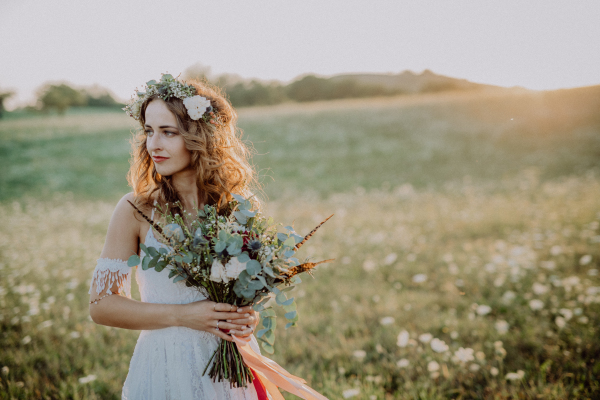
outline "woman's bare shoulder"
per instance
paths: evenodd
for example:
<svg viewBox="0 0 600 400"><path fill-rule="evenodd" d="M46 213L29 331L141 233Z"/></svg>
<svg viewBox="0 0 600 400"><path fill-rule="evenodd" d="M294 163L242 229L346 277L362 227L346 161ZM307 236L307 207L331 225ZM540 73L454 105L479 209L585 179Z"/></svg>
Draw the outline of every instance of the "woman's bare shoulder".
<svg viewBox="0 0 600 400"><path fill-rule="evenodd" d="M119 200L112 215L109 225L104 248L101 257L117 259L126 259L131 255L137 253L141 225L143 220L140 218L136 218L136 212L130 203L136 204L136 196L132 193L128 193Z"/></svg>

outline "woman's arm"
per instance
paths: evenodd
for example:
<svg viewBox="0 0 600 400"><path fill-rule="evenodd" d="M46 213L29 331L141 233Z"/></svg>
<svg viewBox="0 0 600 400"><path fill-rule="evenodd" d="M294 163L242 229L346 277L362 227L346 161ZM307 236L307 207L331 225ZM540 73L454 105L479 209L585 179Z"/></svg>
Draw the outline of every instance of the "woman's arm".
<svg viewBox="0 0 600 400"><path fill-rule="evenodd" d="M246 309L232 310L228 304L219 304L209 301L201 301L182 305L145 303L123 296L110 294L128 293L127 287L132 270L124 263L130 256L138 252L140 234L143 222L136 218L132 208L127 201L133 201L135 196L131 193L121 199L112 215L100 261L105 260L113 264L111 270L106 269L99 273L95 273L90 292L90 315L93 321L102 325L138 330L157 329L174 326L183 326L212 333L226 340L232 340L230 336L217 329L217 321L219 329L230 329L232 334L241 335L245 333L239 324L230 323L225 321L247 321L253 317Z"/></svg>

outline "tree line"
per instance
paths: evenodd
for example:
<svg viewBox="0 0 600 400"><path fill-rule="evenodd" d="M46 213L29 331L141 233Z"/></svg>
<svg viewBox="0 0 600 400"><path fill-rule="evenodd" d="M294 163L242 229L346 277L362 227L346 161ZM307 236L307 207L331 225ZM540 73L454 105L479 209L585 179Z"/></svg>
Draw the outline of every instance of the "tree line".
<svg viewBox="0 0 600 400"><path fill-rule="evenodd" d="M234 107L272 105L287 102L308 102L312 101L383 96L393 96L415 92L400 86L387 84L383 81L375 82L365 82L354 76L336 76L329 78L307 75L286 84L276 81L247 80L235 75L225 74L214 76L210 74L210 68L198 64L187 69L183 74L182 79L203 79L222 88ZM107 89L96 87L85 89L76 89L65 83L60 84L47 84L38 90L37 103L33 106L26 107L26 111L46 112L53 110L62 115L69 107L90 107L121 108L125 106L115 99ZM418 89L418 92L432 92L448 90L458 90L468 88L464 83L459 85L457 80L440 76L427 72L438 80L428 81ZM15 93L8 91L0 92L0 119L4 110L3 102Z"/></svg>

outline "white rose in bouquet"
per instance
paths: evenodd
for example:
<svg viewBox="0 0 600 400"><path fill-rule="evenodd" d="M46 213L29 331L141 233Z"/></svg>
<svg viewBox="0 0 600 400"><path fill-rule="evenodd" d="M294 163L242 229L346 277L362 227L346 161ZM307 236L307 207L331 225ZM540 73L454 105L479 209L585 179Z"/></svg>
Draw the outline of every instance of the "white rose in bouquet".
<svg viewBox="0 0 600 400"><path fill-rule="evenodd" d="M214 259L211 268L210 280L214 281L215 282L222 282L227 283L229 279L227 278L225 268L221 262L217 259Z"/></svg>
<svg viewBox="0 0 600 400"><path fill-rule="evenodd" d="M246 263L243 263L239 262L238 258L234 257L225 265L226 277L229 278L233 279L237 279L240 273L246 269Z"/></svg>

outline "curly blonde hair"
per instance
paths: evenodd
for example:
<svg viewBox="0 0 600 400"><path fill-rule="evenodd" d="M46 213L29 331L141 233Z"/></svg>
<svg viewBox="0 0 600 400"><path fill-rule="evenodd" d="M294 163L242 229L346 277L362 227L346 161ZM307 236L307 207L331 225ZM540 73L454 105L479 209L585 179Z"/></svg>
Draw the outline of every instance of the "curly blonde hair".
<svg viewBox="0 0 600 400"><path fill-rule="evenodd" d="M249 162L250 156L249 148L241 141L241 131L237 126L237 114L223 93L221 89L205 81L191 80L184 83L196 87L197 94L210 100L214 112L222 124L216 126L201 120L192 120L189 116L186 108L181 99L172 96L166 100L166 105L176 118L179 130L183 137L186 148L192 153L192 165L196 171L196 181L201 201L205 204L215 205L220 208L227 204L232 198L231 194L239 194L247 197L251 196L251 188L257 186L254 170ZM141 106L140 119L141 130L135 134L132 141L132 156L127 177L129 184L133 189L136 199L140 205L151 206L155 200L162 205L167 203L172 204L181 200L172 183L171 177L158 174L151 157L146 148L145 119L145 112L149 103L161 96L155 95L147 99Z"/></svg>

